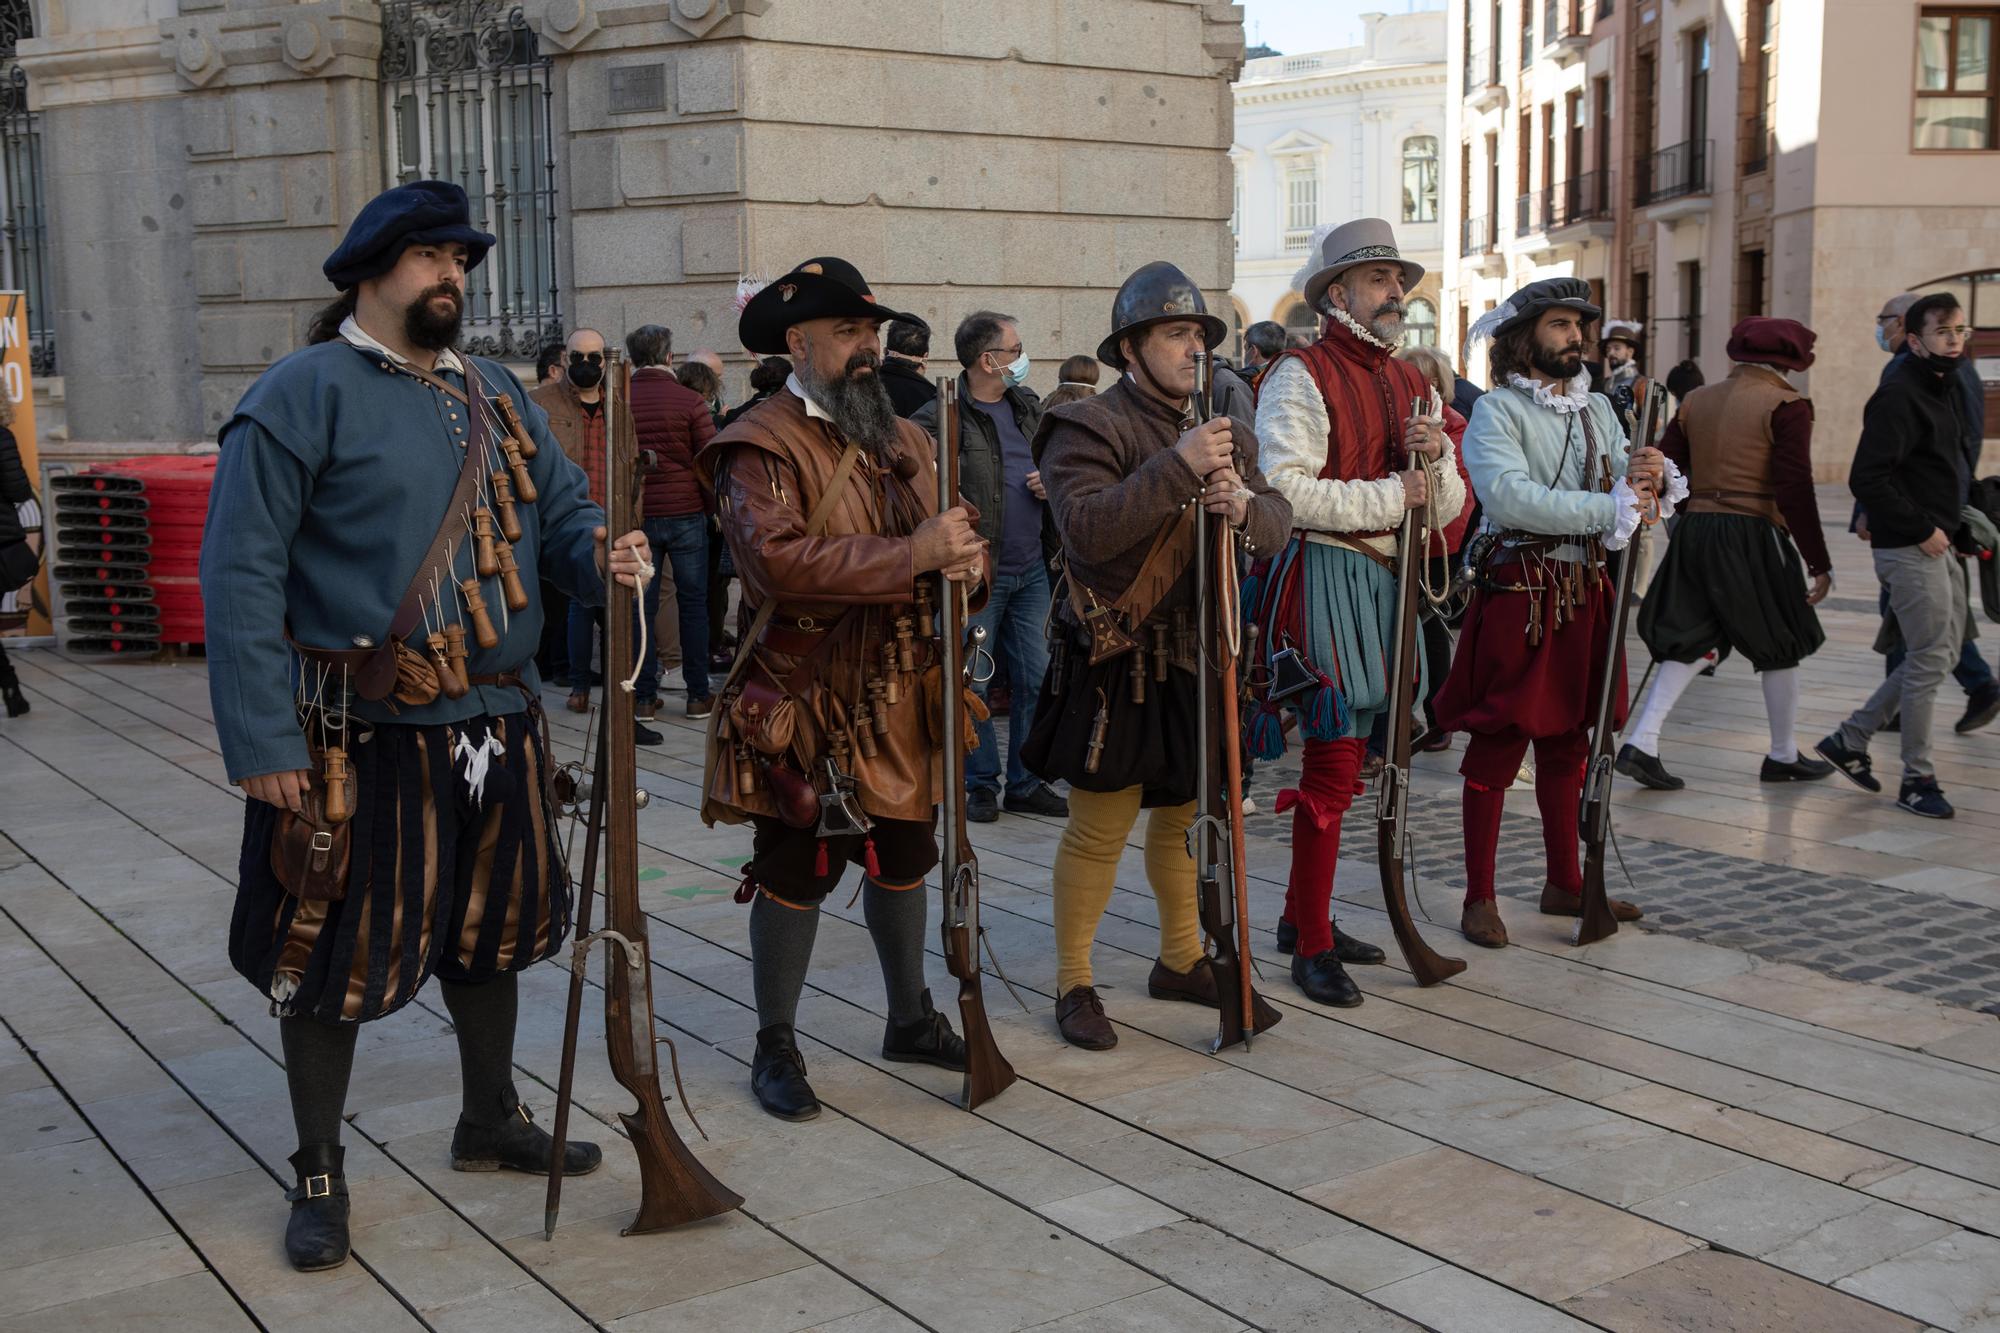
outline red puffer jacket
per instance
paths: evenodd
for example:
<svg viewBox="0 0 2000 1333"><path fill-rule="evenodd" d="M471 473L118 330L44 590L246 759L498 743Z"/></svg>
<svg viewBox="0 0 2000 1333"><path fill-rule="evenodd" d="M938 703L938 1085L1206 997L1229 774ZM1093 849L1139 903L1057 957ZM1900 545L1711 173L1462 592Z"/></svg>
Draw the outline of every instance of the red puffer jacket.
<svg viewBox="0 0 2000 1333"><path fill-rule="evenodd" d="M642 514L647 518L688 516L705 512L703 496L693 470L693 457L715 435L714 419L704 399L678 382L668 368L647 366L633 372L629 398L639 449L656 451L658 466L644 477Z"/></svg>

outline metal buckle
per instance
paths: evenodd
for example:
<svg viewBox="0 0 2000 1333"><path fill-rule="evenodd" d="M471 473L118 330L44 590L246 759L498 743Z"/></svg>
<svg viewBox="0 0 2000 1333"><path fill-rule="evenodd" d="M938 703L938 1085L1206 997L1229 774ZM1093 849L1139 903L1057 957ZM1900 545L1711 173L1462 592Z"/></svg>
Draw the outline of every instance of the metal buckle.
<svg viewBox="0 0 2000 1333"><path fill-rule="evenodd" d="M303 1183L305 1191L304 1197L308 1200L323 1197L330 1197L332 1193L330 1174L320 1174L307 1177Z"/></svg>
<svg viewBox="0 0 2000 1333"><path fill-rule="evenodd" d="M795 624L798 631L809 633L816 632L818 628L816 619L811 616L796 617Z"/></svg>
<svg viewBox="0 0 2000 1333"><path fill-rule="evenodd" d="M314 833L311 843L312 850L318 854L329 854L333 844L332 834L330 830L319 830Z"/></svg>

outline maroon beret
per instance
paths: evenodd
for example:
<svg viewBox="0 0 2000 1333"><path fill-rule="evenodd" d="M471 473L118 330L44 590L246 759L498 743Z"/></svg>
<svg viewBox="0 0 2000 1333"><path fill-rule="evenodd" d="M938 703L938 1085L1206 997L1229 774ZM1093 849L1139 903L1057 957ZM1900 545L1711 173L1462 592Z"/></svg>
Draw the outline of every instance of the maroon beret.
<svg viewBox="0 0 2000 1333"><path fill-rule="evenodd" d="M1744 318L1734 327L1725 353L1732 361L1768 365L1787 370L1805 370L1813 364L1815 357L1813 350L1817 335L1809 328L1794 320L1757 316Z"/></svg>

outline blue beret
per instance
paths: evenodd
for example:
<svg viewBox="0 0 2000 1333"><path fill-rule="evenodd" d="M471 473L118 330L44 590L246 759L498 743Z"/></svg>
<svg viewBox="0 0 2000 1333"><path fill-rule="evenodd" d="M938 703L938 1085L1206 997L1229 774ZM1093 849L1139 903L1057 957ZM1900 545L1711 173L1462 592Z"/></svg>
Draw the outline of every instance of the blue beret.
<svg viewBox="0 0 2000 1333"><path fill-rule="evenodd" d="M497 238L470 225L468 196L460 186L448 181L422 180L400 185L378 194L361 209L338 248L325 261L322 272L336 288L346 289L391 270L409 245L460 242L467 246L467 270L478 266Z"/></svg>

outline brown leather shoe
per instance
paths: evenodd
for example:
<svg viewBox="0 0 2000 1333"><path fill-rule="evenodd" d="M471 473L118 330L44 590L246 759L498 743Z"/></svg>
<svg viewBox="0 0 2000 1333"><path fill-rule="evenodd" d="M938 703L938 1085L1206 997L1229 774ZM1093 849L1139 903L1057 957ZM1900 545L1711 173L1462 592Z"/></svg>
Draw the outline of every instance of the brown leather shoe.
<svg viewBox="0 0 2000 1333"><path fill-rule="evenodd" d="M1480 899L1466 904L1462 912L1461 932L1468 941L1485 948L1504 948L1509 942L1506 930L1497 908L1497 902L1492 899Z"/></svg>
<svg viewBox="0 0 2000 1333"><path fill-rule="evenodd" d="M1582 910L1582 893L1571 894L1557 888L1551 883L1545 882L1538 907L1542 914L1572 917L1580 917ZM1621 922L1637 921L1643 917L1643 910L1627 901L1609 897L1608 904L1615 919Z"/></svg>
<svg viewBox="0 0 2000 1333"><path fill-rule="evenodd" d="M1155 999L1186 1001L1217 1009L1220 1003L1210 958L1203 957L1187 973L1177 972L1168 968L1157 957L1148 979L1148 994Z"/></svg>
<svg viewBox="0 0 2000 1333"><path fill-rule="evenodd" d="M661 707L660 702L656 699L636 703L634 708L635 716L639 721L652 721L658 718Z"/></svg>
<svg viewBox="0 0 2000 1333"><path fill-rule="evenodd" d="M685 706L685 716L690 719L706 719L712 715L714 708L713 696L701 699L689 698Z"/></svg>
<svg viewBox="0 0 2000 1333"><path fill-rule="evenodd" d="M1116 1031L1106 1016L1102 1003L1092 986L1075 986L1059 998L1055 1011L1059 1032L1069 1044L1088 1050L1109 1050L1117 1044Z"/></svg>
<svg viewBox="0 0 2000 1333"><path fill-rule="evenodd" d="M567 709L574 713L587 713L590 708L590 694L586 691L577 691L570 694L567 701Z"/></svg>

